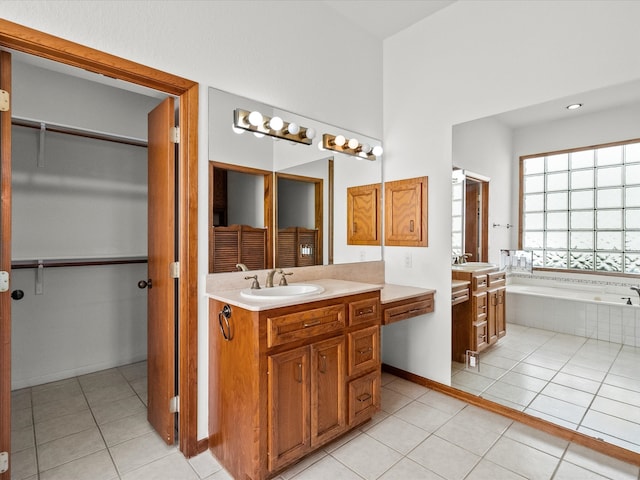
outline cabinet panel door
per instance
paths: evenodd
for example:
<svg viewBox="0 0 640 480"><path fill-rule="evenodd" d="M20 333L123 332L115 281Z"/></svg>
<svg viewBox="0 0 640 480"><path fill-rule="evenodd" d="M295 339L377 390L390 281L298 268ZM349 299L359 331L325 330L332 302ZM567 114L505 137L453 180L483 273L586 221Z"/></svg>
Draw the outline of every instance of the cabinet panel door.
<svg viewBox="0 0 640 480"><path fill-rule="evenodd" d="M487 293L489 307L488 312L487 330L488 338L488 343L492 344L496 342L498 338L497 330L498 300L497 290L492 290Z"/></svg>
<svg viewBox="0 0 640 480"><path fill-rule="evenodd" d="M506 335L506 319L505 315L506 309L506 288L501 288L497 290L497 297L496 320L496 327L498 339Z"/></svg>
<svg viewBox="0 0 640 480"><path fill-rule="evenodd" d="M427 238L427 192L428 176L410 179L385 182L385 245L426 247L428 243Z"/></svg>
<svg viewBox="0 0 640 480"><path fill-rule="evenodd" d="M342 336L311 345L311 446L314 447L343 432L346 425L345 420L345 408L346 404L345 389L345 337Z"/></svg>
<svg viewBox="0 0 640 480"><path fill-rule="evenodd" d="M309 375L310 351L309 347L303 347L268 357L268 367L269 377L268 381L269 421L269 470L274 471L307 452L310 448L310 386Z"/></svg>

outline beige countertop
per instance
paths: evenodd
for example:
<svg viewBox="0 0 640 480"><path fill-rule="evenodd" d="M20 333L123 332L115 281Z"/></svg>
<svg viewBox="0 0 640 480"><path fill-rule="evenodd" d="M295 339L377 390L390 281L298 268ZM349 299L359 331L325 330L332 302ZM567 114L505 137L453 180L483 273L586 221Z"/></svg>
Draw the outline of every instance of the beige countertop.
<svg viewBox="0 0 640 480"><path fill-rule="evenodd" d="M241 289L211 291L207 291L206 295L213 299L252 311L259 311L299 304L307 303L363 293L377 291L382 289L381 285L344 280L330 279L318 279L299 283L311 283L325 288L322 292L313 294L302 295L290 298L276 299L271 298L257 299L245 297L241 293ZM296 282L291 282L290 285L295 285Z"/></svg>
<svg viewBox="0 0 640 480"><path fill-rule="evenodd" d="M406 299L409 298L431 293L435 293L435 289L429 289L416 287L391 284L384 284L381 293L381 303L383 304Z"/></svg>

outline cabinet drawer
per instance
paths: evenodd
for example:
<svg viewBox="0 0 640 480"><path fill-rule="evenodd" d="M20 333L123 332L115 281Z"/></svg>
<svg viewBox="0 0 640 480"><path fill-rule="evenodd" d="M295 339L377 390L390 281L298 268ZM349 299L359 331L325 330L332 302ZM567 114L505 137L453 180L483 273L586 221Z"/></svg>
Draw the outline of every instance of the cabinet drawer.
<svg viewBox="0 0 640 480"><path fill-rule="evenodd" d="M488 296L486 292L485 293L477 294L473 295L472 303L473 307L473 312L474 318L472 318L472 321L485 321L488 314Z"/></svg>
<svg viewBox="0 0 640 480"><path fill-rule="evenodd" d="M427 298L419 301L410 302L397 306L384 309L383 325L385 325L398 321L424 314L433 312L434 308L433 297L432 295Z"/></svg>
<svg viewBox="0 0 640 480"><path fill-rule="evenodd" d="M314 336L340 330L346 326L345 319L345 305L339 304L281 316L267 318L267 346L271 347L293 341L310 338Z"/></svg>
<svg viewBox="0 0 640 480"><path fill-rule="evenodd" d="M452 305L456 305L464 302L469 300L470 296L469 295L469 290L468 286L452 288L452 292L451 299Z"/></svg>
<svg viewBox="0 0 640 480"><path fill-rule="evenodd" d="M349 417L348 419L349 425L353 425L369 418L377 411L380 405L380 372L376 371L350 382L348 387L349 395Z"/></svg>
<svg viewBox="0 0 640 480"><path fill-rule="evenodd" d="M487 275L477 275L479 276L474 276L472 279L472 290L475 291L481 291L487 288L488 284L488 280Z"/></svg>
<svg viewBox="0 0 640 480"><path fill-rule="evenodd" d="M488 344L488 325L486 321L482 322L475 323L473 327L475 350L480 351L484 349Z"/></svg>
<svg viewBox="0 0 640 480"><path fill-rule="evenodd" d="M355 325L372 321L379 319L380 305L378 298L371 298L352 302L349 305L349 325Z"/></svg>
<svg viewBox="0 0 640 480"><path fill-rule="evenodd" d="M498 287L506 285L506 272L495 272L488 274L488 288Z"/></svg>
<svg viewBox="0 0 640 480"><path fill-rule="evenodd" d="M379 336L380 326L375 326L348 334L348 375L353 376L364 372L370 369L379 367L380 362L379 355L380 348L379 345Z"/></svg>

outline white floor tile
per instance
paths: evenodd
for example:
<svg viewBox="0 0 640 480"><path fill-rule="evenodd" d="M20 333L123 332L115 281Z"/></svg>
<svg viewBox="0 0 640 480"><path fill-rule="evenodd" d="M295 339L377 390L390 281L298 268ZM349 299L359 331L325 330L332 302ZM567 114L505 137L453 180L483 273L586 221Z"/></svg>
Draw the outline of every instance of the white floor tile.
<svg viewBox="0 0 640 480"><path fill-rule="evenodd" d="M331 453L332 456L362 477L369 480L375 480L402 458L402 454L396 451L373 438L367 434L363 434L352 440L343 446Z"/></svg>
<svg viewBox="0 0 640 480"><path fill-rule="evenodd" d="M509 470L532 480L546 480L550 479L556 467L559 462L559 458L548 454L527 445L517 442L506 437L502 437L491 449L484 458Z"/></svg>
<svg viewBox="0 0 640 480"><path fill-rule="evenodd" d="M463 479L473 469L480 459L480 457L433 434L412 451L407 457L426 468L443 477L450 480L456 480Z"/></svg>

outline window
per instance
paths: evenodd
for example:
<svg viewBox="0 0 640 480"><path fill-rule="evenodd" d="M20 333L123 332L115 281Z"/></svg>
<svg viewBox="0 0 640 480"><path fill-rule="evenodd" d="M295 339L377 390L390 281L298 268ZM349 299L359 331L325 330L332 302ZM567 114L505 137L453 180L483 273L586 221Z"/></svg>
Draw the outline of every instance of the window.
<svg viewBox="0 0 640 480"><path fill-rule="evenodd" d="M619 273L640 274L640 138L632 141L530 156L521 157L521 248L533 251L533 267Z"/></svg>

